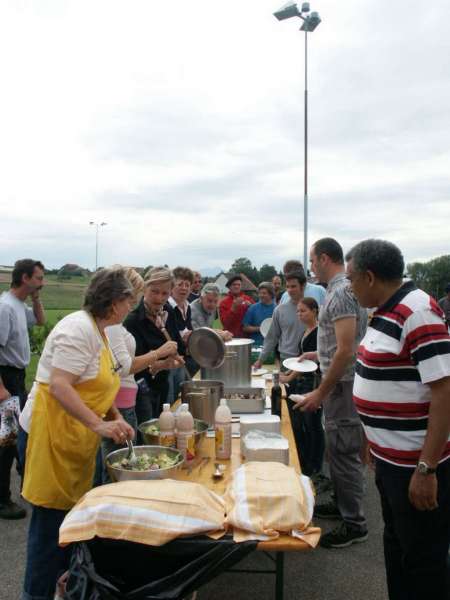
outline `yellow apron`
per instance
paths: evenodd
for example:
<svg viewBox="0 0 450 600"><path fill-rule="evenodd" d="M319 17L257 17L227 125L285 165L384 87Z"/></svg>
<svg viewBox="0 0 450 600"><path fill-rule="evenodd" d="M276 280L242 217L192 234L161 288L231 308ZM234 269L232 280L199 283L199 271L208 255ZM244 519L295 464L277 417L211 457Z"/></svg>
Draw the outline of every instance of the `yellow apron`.
<svg viewBox="0 0 450 600"><path fill-rule="evenodd" d="M27 449L23 490L23 497L34 505L63 510L70 510L81 497L92 488L97 450L100 442L100 437L76 419L68 414L57 400L50 394L48 385L39 382L34 403ZM109 347L104 345L101 352L98 375L93 379L73 385L87 407L100 417L104 416L112 406L120 384L119 376L113 371Z"/></svg>

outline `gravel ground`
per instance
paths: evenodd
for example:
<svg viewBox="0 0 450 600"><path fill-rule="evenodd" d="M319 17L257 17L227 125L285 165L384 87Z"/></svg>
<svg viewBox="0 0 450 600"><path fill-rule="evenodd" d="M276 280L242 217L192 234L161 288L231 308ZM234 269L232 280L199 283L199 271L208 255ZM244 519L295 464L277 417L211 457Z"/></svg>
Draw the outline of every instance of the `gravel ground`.
<svg viewBox="0 0 450 600"><path fill-rule="evenodd" d="M320 548L306 553L287 553L285 560L285 600L384 600L387 596L385 583L382 544L382 523L379 503L372 473L368 472L367 480L366 508L369 526L369 538L367 542L339 550L328 550ZM22 585L25 561L27 519L21 521L11 522L0 520L1 575L0 600L19 600ZM224 573L198 591L198 600L227 600L231 598L251 600L269 600L274 597L274 579L271 575L240 574ZM255 553L244 560L237 568L272 568L269 559L262 553ZM326 532L334 526L335 522L321 520L320 524ZM14 498L18 493L18 477L14 472L13 477Z"/></svg>

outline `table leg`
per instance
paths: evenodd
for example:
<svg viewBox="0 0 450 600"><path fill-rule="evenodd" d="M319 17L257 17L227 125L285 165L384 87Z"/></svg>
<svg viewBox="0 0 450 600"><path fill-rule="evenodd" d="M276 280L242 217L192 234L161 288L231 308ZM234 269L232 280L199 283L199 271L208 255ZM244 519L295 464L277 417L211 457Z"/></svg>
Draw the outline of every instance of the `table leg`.
<svg viewBox="0 0 450 600"><path fill-rule="evenodd" d="M276 573L275 592L275 596L276 600L283 600L284 590L284 552L276 552Z"/></svg>

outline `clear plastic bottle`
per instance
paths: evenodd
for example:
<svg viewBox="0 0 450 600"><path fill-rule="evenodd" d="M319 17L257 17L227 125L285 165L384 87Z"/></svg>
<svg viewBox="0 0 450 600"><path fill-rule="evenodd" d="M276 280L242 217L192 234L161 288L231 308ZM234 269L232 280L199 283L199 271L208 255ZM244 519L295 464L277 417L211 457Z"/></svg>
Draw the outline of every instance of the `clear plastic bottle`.
<svg viewBox="0 0 450 600"><path fill-rule="evenodd" d="M163 410L160 415L158 423L160 432L159 436L160 440L160 445L167 447L176 447L175 428L175 417L170 408L170 404L168 403L163 405Z"/></svg>
<svg viewBox="0 0 450 600"><path fill-rule="evenodd" d="M216 458L223 460L231 458L231 445L232 435L231 428L232 414L227 404L226 399L222 398L219 405L216 410L215 417L215 450Z"/></svg>
<svg viewBox="0 0 450 600"><path fill-rule="evenodd" d="M177 419L177 432L176 437L177 449L181 451L183 455L185 463L185 466L189 466L195 459L195 440L194 421L192 415L189 411L188 403L182 403Z"/></svg>

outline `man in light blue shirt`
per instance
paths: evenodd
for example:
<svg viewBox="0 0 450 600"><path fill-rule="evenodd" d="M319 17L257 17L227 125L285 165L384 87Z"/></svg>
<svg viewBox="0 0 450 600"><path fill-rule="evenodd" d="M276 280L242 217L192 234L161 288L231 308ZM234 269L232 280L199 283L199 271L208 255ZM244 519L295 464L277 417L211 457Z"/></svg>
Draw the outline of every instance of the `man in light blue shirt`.
<svg viewBox="0 0 450 600"><path fill-rule="evenodd" d="M326 291L324 287L320 285L307 282L304 291L304 297L310 297L315 299L319 306L323 304L325 299ZM290 260L285 263L283 267L283 271L285 278L289 272L301 272L305 270L301 262L296 260ZM284 304L290 301L290 297L286 290L281 297L280 304Z"/></svg>
<svg viewBox="0 0 450 600"><path fill-rule="evenodd" d="M264 342L264 338L260 332L260 326L263 321L268 318L271 318L276 305L274 301L274 289L272 284L268 282L262 282L258 287L259 302L250 306L244 315L243 324L243 329L244 333L249 335L254 341L254 346L262 346Z"/></svg>

